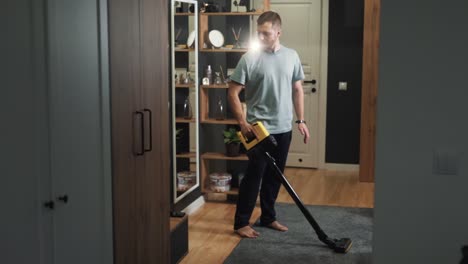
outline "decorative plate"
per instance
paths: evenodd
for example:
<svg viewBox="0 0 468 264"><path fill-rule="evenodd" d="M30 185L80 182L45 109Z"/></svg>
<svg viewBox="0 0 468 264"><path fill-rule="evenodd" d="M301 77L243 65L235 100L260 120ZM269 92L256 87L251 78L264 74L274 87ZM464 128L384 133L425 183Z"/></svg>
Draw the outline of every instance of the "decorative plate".
<svg viewBox="0 0 468 264"><path fill-rule="evenodd" d="M194 43L196 35L196 33L194 29L189 35L187 41L187 47L190 48L191 48Z"/></svg>
<svg viewBox="0 0 468 264"><path fill-rule="evenodd" d="M219 48L223 46L224 42L224 37L222 33L220 31L216 30L211 30L209 33L209 38L210 42L214 47Z"/></svg>

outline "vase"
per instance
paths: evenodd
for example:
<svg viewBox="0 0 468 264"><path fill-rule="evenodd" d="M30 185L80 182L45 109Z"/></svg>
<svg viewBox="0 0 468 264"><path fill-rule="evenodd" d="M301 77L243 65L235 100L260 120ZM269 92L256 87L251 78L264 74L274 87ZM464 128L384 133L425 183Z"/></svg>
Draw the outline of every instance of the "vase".
<svg viewBox="0 0 468 264"><path fill-rule="evenodd" d="M225 110L223 102L221 99L221 97L218 97L217 106L216 104L215 113L215 119L218 120L224 120L225 118Z"/></svg>
<svg viewBox="0 0 468 264"><path fill-rule="evenodd" d="M192 111L191 105L190 103L189 96L187 96L184 102L183 111L183 118L186 119L192 119L193 114Z"/></svg>

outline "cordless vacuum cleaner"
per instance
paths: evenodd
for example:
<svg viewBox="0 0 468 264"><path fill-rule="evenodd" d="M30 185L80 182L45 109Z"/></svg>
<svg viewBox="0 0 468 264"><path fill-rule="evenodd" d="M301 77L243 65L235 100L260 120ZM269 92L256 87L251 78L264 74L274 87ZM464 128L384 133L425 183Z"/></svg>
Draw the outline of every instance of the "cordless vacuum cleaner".
<svg viewBox="0 0 468 264"><path fill-rule="evenodd" d="M247 150L247 154L249 157L254 156L265 155L270 165L276 172L282 183L301 211L315 231L318 236L319 240L338 253L347 253L351 247L352 243L351 238L332 239L328 237L318 224L311 214L304 205L283 174L276 164L275 159L268 153L278 146L274 137L270 135L261 122L257 122L251 125L255 132L253 136L249 138L244 136L240 131L237 133L241 141Z"/></svg>

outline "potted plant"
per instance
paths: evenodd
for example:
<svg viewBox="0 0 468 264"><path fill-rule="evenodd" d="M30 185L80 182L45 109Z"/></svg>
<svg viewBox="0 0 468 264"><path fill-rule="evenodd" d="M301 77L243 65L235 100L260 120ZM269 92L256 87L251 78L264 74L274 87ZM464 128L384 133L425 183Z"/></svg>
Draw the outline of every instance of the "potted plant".
<svg viewBox="0 0 468 264"><path fill-rule="evenodd" d="M232 127L228 129L223 131L224 138L224 142L226 147L226 156L232 157L239 156L240 152L239 153L240 145L240 139L237 134L237 130L236 129Z"/></svg>

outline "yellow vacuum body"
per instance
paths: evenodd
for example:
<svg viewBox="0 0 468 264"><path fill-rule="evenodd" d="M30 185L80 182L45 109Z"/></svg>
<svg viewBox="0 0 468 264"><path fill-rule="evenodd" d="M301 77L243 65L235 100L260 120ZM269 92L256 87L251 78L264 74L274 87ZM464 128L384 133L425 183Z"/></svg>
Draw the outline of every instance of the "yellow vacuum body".
<svg viewBox="0 0 468 264"><path fill-rule="evenodd" d="M246 149L248 151L255 147L258 144L270 136L270 134L266 129L262 123L263 122L257 122L253 123L252 126L253 130L255 130L255 134L258 136L256 138L254 134L252 138L249 138L245 137L239 130L237 133L242 143Z"/></svg>

